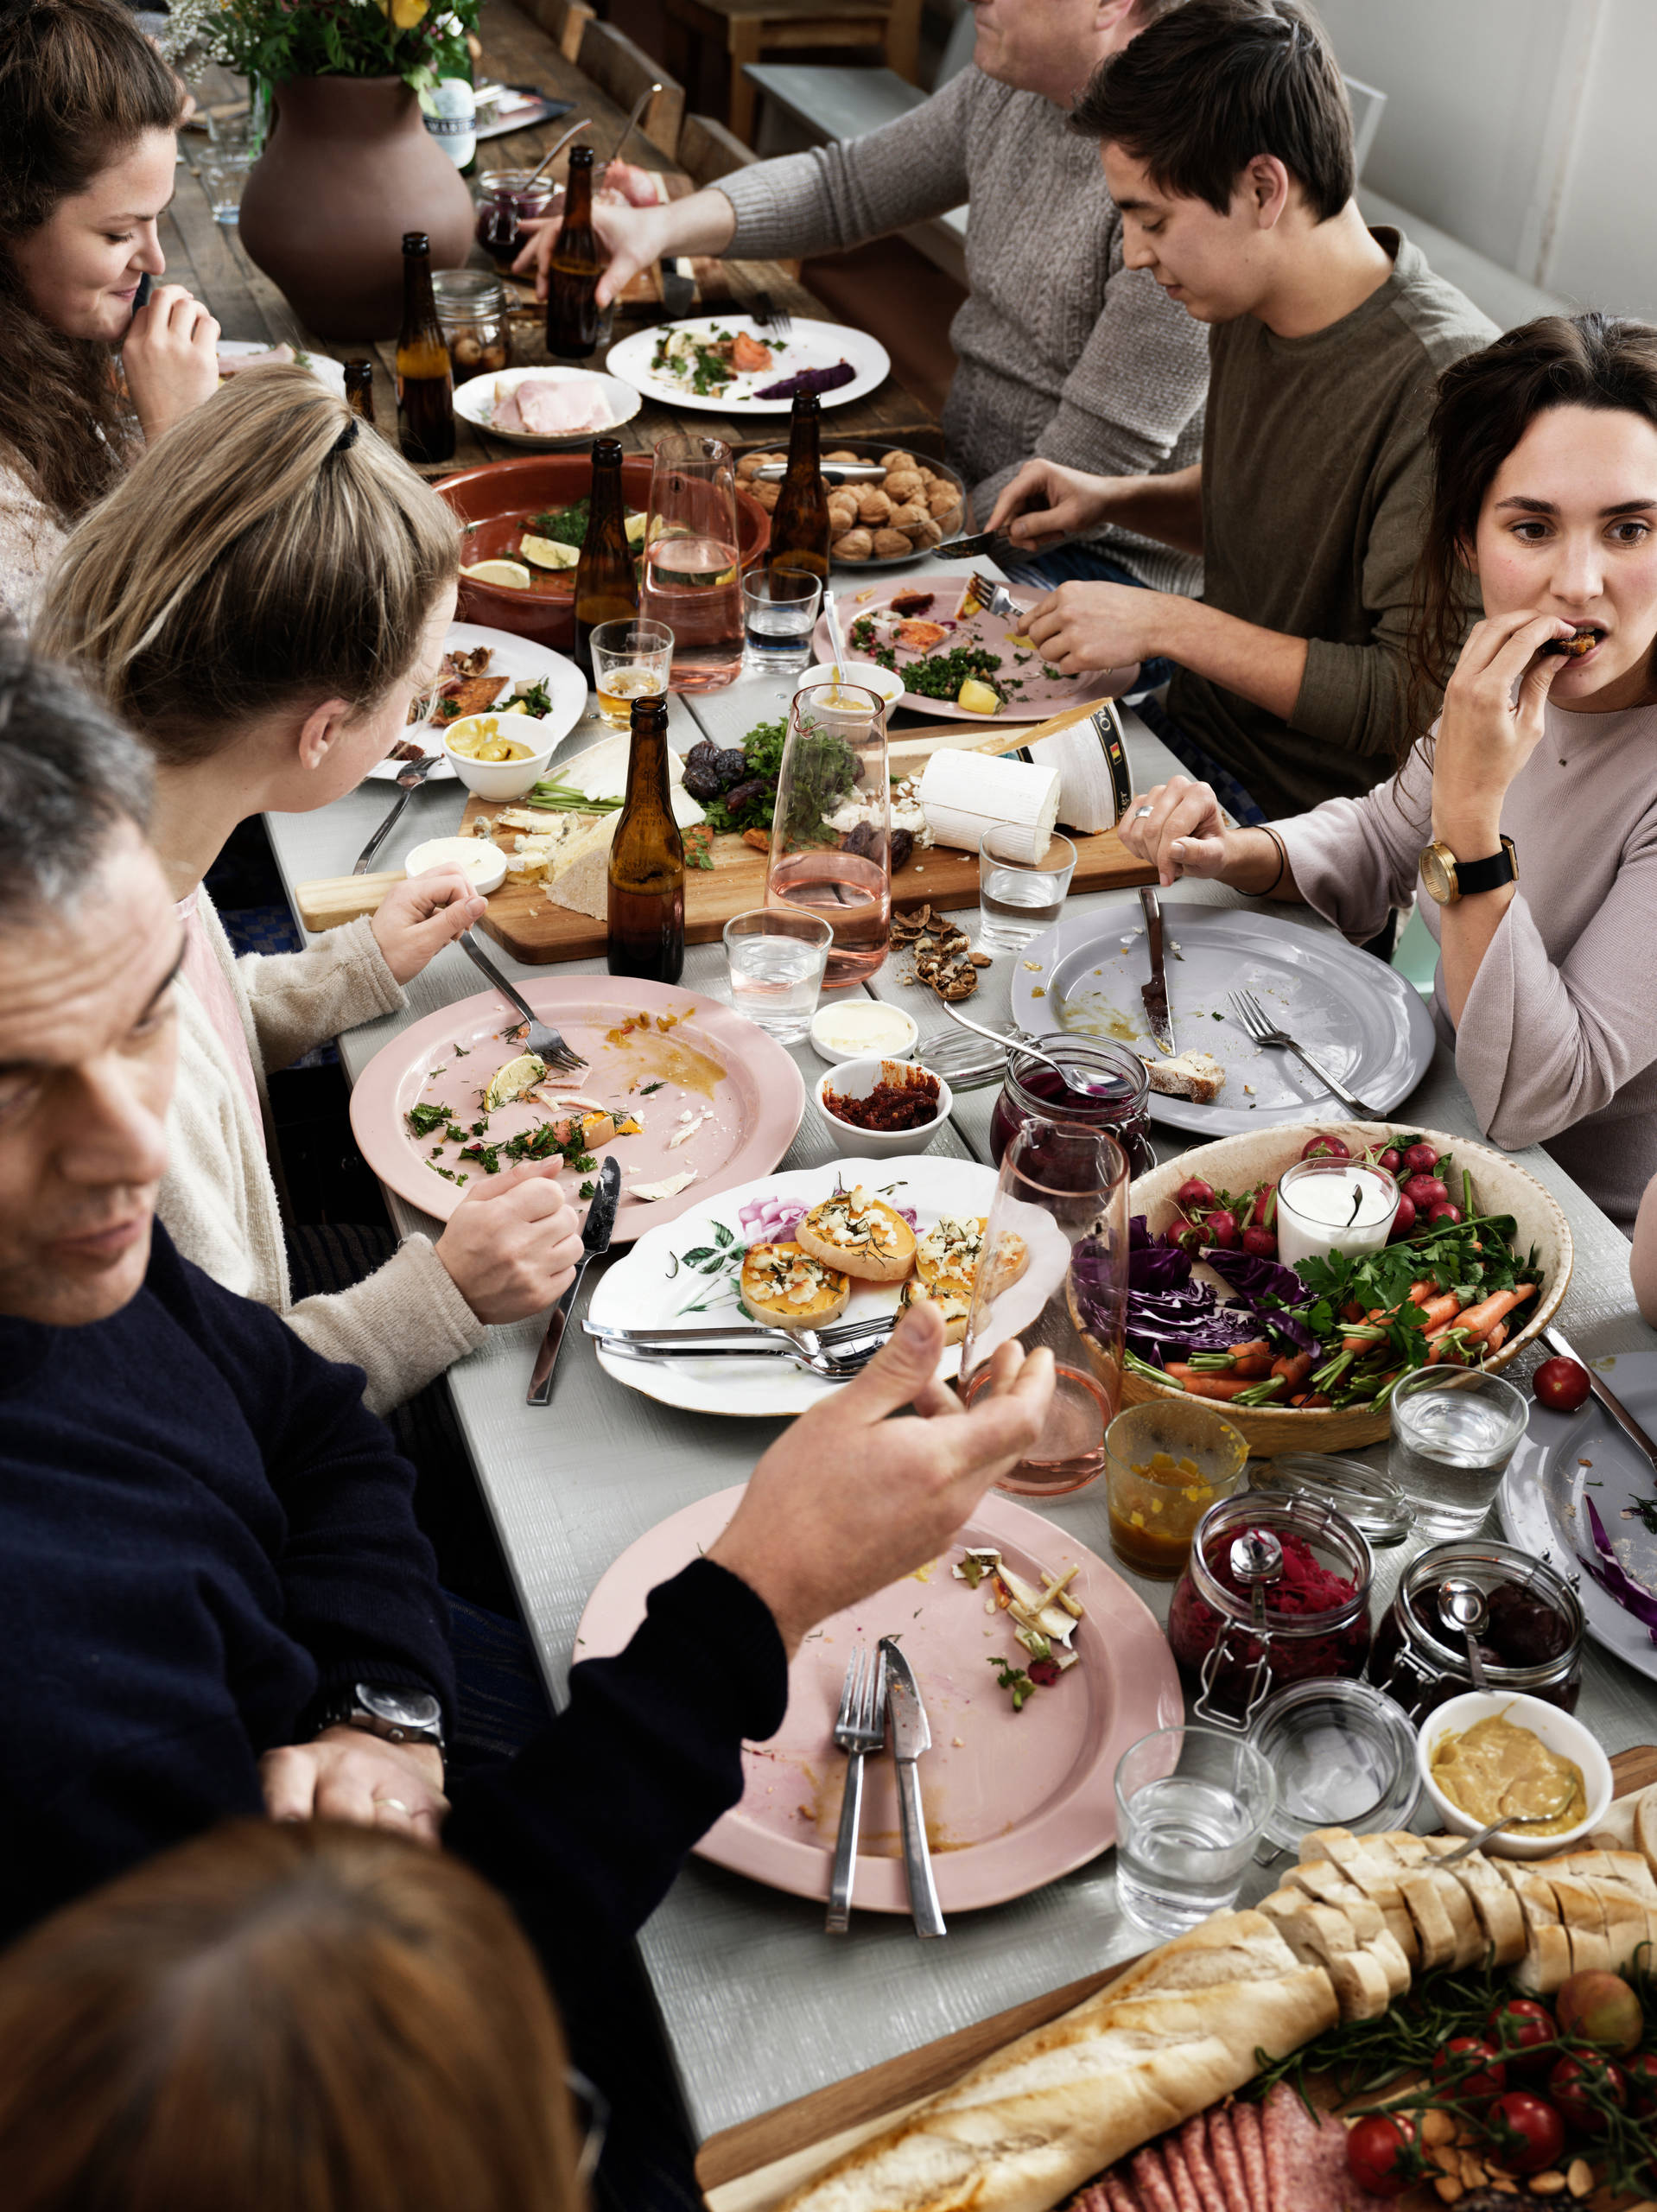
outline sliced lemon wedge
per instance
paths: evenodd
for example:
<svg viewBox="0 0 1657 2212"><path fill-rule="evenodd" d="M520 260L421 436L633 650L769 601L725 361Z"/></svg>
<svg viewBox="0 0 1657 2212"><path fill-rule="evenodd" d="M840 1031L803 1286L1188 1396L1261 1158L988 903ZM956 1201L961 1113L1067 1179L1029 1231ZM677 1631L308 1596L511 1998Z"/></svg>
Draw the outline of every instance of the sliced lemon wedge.
<svg viewBox="0 0 1657 2212"><path fill-rule="evenodd" d="M549 1072L545 1063L535 1053L524 1053L510 1061L497 1072L487 1088L484 1102L486 1109L491 1111L516 1100L536 1084L544 1079Z"/></svg>
<svg viewBox="0 0 1657 2212"><path fill-rule="evenodd" d="M964 710L976 714L993 715L998 712L1001 702L996 692L987 684L975 677L968 677L962 683L957 694L956 703Z"/></svg>
<svg viewBox="0 0 1657 2212"><path fill-rule="evenodd" d="M625 524L625 533L629 544L642 545L644 540L648 518L644 510L627 515Z"/></svg>
<svg viewBox="0 0 1657 2212"><path fill-rule="evenodd" d="M519 562L506 558L494 558L462 567L460 572L464 577L486 584L510 588L526 590L531 587L532 580L529 569Z"/></svg>
<svg viewBox="0 0 1657 2212"><path fill-rule="evenodd" d="M524 561L542 569L556 571L572 569L579 566L580 549L559 542L526 533L521 539L519 550Z"/></svg>

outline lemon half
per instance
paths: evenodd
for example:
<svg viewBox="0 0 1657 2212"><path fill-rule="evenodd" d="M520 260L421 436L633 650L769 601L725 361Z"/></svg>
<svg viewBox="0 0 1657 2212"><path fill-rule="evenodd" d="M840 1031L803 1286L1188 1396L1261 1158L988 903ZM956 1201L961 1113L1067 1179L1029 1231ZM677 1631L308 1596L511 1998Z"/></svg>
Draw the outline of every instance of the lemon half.
<svg viewBox="0 0 1657 2212"><path fill-rule="evenodd" d="M520 1097L529 1089L546 1077L548 1071L545 1063L536 1054L524 1052L501 1067L492 1080L485 1095L486 1109L492 1111Z"/></svg>
<svg viewBox="0 0 1657 2212"><path fill-rule="evenodd" d="M526 591L531 587L532 580L529 569L519 562L505 558L493 558L460 568L461 576L486 584Z"/></svg>
<svg viewBox="0 0 1657 2212"><path fill-rule="evenodd" d="M580 554L578 548L528 533L521 538L519 550L524 561L542 569L556 571L572 569L579 566Z"/></svg>

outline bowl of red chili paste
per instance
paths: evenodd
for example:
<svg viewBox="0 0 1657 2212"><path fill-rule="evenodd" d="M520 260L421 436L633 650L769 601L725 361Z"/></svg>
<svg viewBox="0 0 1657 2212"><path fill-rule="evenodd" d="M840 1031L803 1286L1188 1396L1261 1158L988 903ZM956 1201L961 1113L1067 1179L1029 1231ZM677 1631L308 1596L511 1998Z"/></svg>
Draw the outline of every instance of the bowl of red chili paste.
<svg viewBox="0 0 1657 2212"><path fill-rule="evenodd" d="M870 1057L836 1064L820 1077L814 1091L816 1105L837 1151L844 1157L879 1157L924 1151L936 1138L953 1108L953 1093L941 1077L917 1063Z"/></svg>

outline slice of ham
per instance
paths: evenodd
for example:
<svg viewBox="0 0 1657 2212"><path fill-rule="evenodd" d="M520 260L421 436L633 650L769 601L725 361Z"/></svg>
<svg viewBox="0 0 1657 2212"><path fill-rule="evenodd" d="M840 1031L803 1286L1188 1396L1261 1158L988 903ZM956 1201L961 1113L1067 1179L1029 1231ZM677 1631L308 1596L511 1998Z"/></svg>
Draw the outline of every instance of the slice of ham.
<svg viewBox="0 0 1657 2212"><path fill-rule="evenodd" d="M1254 2212L1244 2176L1231 2107L1216 2105L1209 2109L1207 2119L1209 2157L1223 2192L1226 2212Z"/></svg>
<svg viewBox="0 0 1657 2212"><path fill-rule="evenodd" d="M1178 2141L1203 2212L1228 2212L1225 2195L1219 2178L1209 2158L1205 2114L1197 2114L1179 2130Z"/></svg>
<svg viewBox="0 0 1657 2212"><path fill-rule="evenodd" d="M1182 2137L1178 2134L1169 2134L1159 2139L1161 2152L1179 2212L1206 2212L1186 2160Z"/></svg>
<svg viewBox="0 0 1657 2212"><path fill-rule="evenodd" d="M1166 2166L1157 2146L1153 2145L1135 2152L1131 2161L1131 2172L1145 2212L1181 2212Z"/></svg>
<svg viewBox="0 0 1657 2212"><path fill-rule="evenodd" d="M1267 2169L1260 2105L1253 2103L1239 2103L1232 2107L1232 2118L1246 2180L1249 2199L1254 2212L1273 2212L1268 2191Z"/></svg>
<svg viewBox="0 0 1657 2212"><path fill-rule="evenodd" d="M601 385L590 379L545 378L526 378L493 408L490 420L493 428L537 435L567 435L607 428L613 411Z"/></svg>

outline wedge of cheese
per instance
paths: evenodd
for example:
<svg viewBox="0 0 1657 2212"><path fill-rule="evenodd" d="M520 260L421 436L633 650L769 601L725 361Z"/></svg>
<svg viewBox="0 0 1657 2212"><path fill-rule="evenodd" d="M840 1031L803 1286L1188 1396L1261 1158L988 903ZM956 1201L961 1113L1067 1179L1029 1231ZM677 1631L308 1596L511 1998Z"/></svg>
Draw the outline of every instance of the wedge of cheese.
<svg viewBox="0 0 1657 2212"><path fill-rule="evenodd" d="M624 734L607 738L549 772L574 790L592 799L621 800L625 797L632 736ZM668 761L670 806L676 823L682 829L705 821L704 810L683 787L683 759L670 747Z"/></svg>
<svg viewBox="0 0 1657 2212"><path fill-rule="evenodd" d="M608 918L608 868L611 849L620 816L618 811L596 818L580 836L559 847L546 877L546 894L549 902L603 922Z"/></svg>

